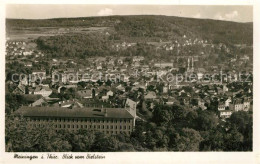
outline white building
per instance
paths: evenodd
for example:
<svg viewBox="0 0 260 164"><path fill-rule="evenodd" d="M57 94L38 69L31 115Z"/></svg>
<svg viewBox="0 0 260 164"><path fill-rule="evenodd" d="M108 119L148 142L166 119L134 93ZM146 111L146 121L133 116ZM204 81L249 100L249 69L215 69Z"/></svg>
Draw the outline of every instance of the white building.
<svg viewBox="0 0 260 164"><path fill-rule="evenodd" d="M220 111L220 117L223 118L228 118L232 115L232 111L230 110L222 110L224 111Z"/></svg>

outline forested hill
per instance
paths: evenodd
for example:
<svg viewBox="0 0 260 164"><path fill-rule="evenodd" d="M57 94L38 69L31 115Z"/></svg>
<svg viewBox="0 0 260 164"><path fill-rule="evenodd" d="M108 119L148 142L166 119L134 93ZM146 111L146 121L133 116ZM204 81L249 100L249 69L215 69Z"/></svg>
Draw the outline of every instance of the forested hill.
<svg viewBox="0 0 260 164"><path fill-rule="evenodd" d="M97 17L65 18L61 18L38 20L14 19L6 19L6 26L8 30L15 28L15 29L20 28L55 27L111 27L116 33L120 37L126 37L145 38L161 38L165 40L169 40L187 35L191 38L196 37L211 40L215 43L236 44L242 44L253 45L253 23L241 23L225 21L205 19L201 19L185 18L170 16L159 16L148 15L144 16L117 16Z"/></svg>

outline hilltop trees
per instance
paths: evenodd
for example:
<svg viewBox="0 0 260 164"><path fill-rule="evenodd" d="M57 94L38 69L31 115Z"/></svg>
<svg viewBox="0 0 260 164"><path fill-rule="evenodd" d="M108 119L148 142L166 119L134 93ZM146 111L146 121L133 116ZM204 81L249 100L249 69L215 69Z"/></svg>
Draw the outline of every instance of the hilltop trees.
<svg viewBox="0 0 260 164"><path fill-rule="evenodd" d="M110 43L102 36L98 34L76 34L72 35L63 35L48 37L39 37L36 41L38 48L44 52L50 55L52 55L52 57L78 57L84 59L87 57L96 56L108 56L108 52L112 51Z"/></svg>

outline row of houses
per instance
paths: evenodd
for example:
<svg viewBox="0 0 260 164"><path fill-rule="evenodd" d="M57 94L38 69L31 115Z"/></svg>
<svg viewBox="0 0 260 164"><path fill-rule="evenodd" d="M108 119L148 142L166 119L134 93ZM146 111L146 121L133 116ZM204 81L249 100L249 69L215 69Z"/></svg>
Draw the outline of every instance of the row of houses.
<svg viewBox="0 0 260 164"><path fill-rule="evenodd" d="M218 106L218 110L220 113L220 117L225 118L229 118L232 114L233 112L244 111L248 112L250 110L251 102L248 98L240 99L236 99L232 102L233 101L229 98L224 102L220 103Z"/></svg>

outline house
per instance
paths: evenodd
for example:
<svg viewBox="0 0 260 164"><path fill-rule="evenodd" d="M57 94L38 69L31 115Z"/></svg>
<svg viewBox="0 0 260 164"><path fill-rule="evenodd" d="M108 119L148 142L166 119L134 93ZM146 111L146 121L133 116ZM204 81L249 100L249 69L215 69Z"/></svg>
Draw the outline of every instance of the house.
<svg viewBox="0 0 260 164"><path fill-rule="evenodd" d="M232 101L230 97L225 101L225 106L228 107L229 107L229 105Z"/></svg>
<svg viewBox="0 0 260 164"><path fill-rule="evenodd" d="M223 110L221 111L220 112L220 117L223 118L229 118L232 114L232 110Z"/></svg>
<svg viewBox="0 0 260 164"><path fill-rule="evenodd" d="M52 91L49 87L45 86L37 86L35 90L34 89L34 94L37 95L42 95L44 97L49 97L47 96L51 95Z"/></svg>
<svg viewBox="0 0 260 164"><path fill-rule="evenodd" d="M160 68L172 67L171 68L173 67L173 63L170 63L165 62L161 63L155 63L154 66Z"/></svg>
<svg viewBox="0 0 260 164"><path fill-rule="evenodd" d="M155 92L151 91L149 91L144 97L145 100L152 100L157 98L155 97L157 97Z"/></svg>
<svg viewBox="0 0 260 164"><path fill-rule="evenodd" d="M22 79L20 81L21 84L26 86L30 83L27 81L29 81L27 76L21 77Z"/></svg>
<svg viewBox="0 0 260 164"><path fill-rule="evenodd" d="M225 103L219 103L218 107L218 111L224 111L225 109Z"/></svg>
<svg viewBox="0 0 260 164"><path fill-rule="evenodd" d="M134 67L140 67L141 66L139 62L135 62L131 65Z"/></svg>
<svg viewBox="0 0 260 164"><path fill-rule="evenodd" d="M250 109L250 103L249 99L244 99L243 106L244 104L244 109L242 110L247 111Z"/></svg>
<svg viewBox="0 0 260 164"><path fill-rule="evenodd" d="M13 93L18 94L25 94L26 92L25 86L20 83L19 84L15 90L14 89Z"/></svg>
<svg viewBox="0 0 260 164"><path fill-rule="evenodd" d="M116 89L121 90L119 91L125 92L125 86L124 88L121 84L117 86Z"/></svg>
<svg viewBox="0 0 260 164"><path fill-rule="evenodd" d="M243 111L244 109L244 104L243 104L241 99L236 99L238 100L235 100L233 104L230 104L230 109L237 112L238 111Z"/></svg>
<svg viewBox="0 0 260 164"><path fill-rule="evenodd" d="M224 90L222 88L218 87L217 86L217 90L218 94L223 94L224 92Z"/></svg>
<svg viewBox="0 0 260 164"><path fill-rule="evenodd" d="M27 67L32 67L32 62L25 62L24 66L25 65Z"/></svg>
<svg viewBox="0 0 260 164"><path fill-rule="evenodd" d="M204 100L199 98L198 101L198 105L202 110L206 110L207 108L205 105L205 101Z"/></svg>
<svg viewBox="0 0 260 164"><path fill-rule="evenodd" d="M68 108L83 108L84 107L83 104L82 104L77 101L73 99L74 100L69 100L59 101L59 102L54 104L53 106L57 107Z"/></svg>
<svg viewBox="0 0 260 164"><path fill-rule="evenodd" d="M163 88L163 93L168 93L168 88L169 87L165 86Z"/></svg>
<svg viewBox="0 0 260 164"><path fill-rule="evenodd" d="M110 59L108 62L109 65L114 65L115 63L114 64L114 59Z"/></svg>
<svg viewBox="0 0 260 164"><path fill-rule="evenodd" d="M225 83L223 86L223 92L228 92L228 88Z"/></svg>
<svg viewBox="0 0 260 164"><path fill-rule="evenodd" d="M97 65L97 70L102 70L102 66L100 64L98 67Z"/></svg>
<svg viewBox="0 0 260 164"><path fill-rule="evenodd" d="M32 76L33 75L42 79L42 80L45 79L46 79L46 72L42 70L36 70L32 72Z"/></svg>
<svg viewBox="0 0 260 164"><path fill-rule="evenodd" d="M166 102L166 105L173 105L174 103L174 102L178 101L174 98L172 97L169 97Z"/></svg>
<svg viewBox="0 0 260 164"><path fill-rule="evenodd" d="M46 100L43 98L41 98L37 100L30 105L31 106L33 107L42 106L43 103L46 103Z"/></svg>
<svg viewBox="0 0 260 164"><path fill-rule="evenodd" d="M102 96L101 98L103 102L106 101L108 101L109 97L108 95L104 95L106 96Z"/></svg>
<svg viewBox="0 0 260 164"><path fill-rule="evenodd" d="M134 56L133 58L133 62L139 62L144 60L144 57L142 56Z"/></svg>
<svg viewBox="0 0 260 164"><path fill-rule="evenodd" d="M136 111L137 102L134 101L128 98L127 99L125 103L125 109L133 116L134 120L135 120L136 116L137 118ZM134 124L135 126L135 123Z"/></svg>
<svg viewBox="0 0 260 164"><path fill-rule="evenodd" d="M81 90L77 91L77 94L82 98L84 98L89 99L93 97L92 92L93 91L89 89L87 90Z"/></svg>
<svg viewBox="0 0 260 164"><path fill-rule="evenodd" d="M113 92L111 90L107 92L107 96L113 96Z"/></svg>

